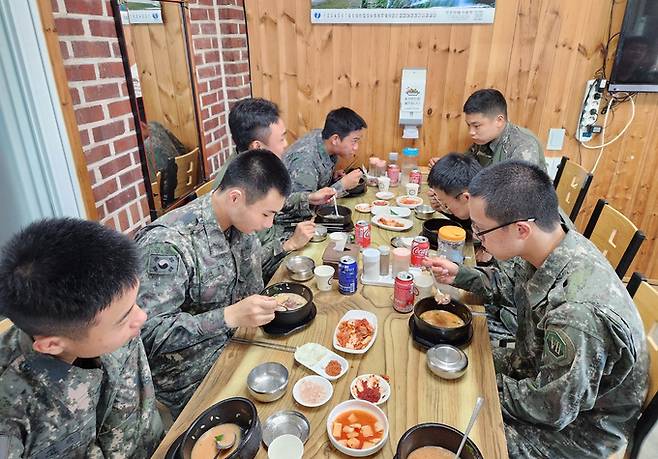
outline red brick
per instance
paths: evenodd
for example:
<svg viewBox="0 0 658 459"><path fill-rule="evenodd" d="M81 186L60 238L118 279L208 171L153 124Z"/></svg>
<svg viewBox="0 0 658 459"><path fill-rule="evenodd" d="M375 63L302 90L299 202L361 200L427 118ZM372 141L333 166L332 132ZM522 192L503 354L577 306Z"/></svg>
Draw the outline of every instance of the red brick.
<svg viewBox="0 0 658 459"><path fill-rule="evenodd" d="M190 8L190 17L192 21L207 20L209 19L208 13L208 9L198 8Z"/></svg>
<svg viewBox="0 0 658 459"><path fill-rule="evenodd" d="M131 156L127 154L115 158L111 161L98 167L101 175L104 179L109 178L124 170L132 166Z"/></svg>
<svg viewBox="0 0 658 459"><path fill-rule="evenodd" d="M120 95L119 91L119 87L117 83L111 83L107 84L103 84L95 86L87 86L83 88L84 95L86 101L94 101L99 100L116 98Z"/></svg>
<svg viewBox="0 0 658 459"><path fill-rule="evenodd" d="M89 24L90 30L92 36L103 37L116 37L116 30L114 21L110 18L109 20L89 20Z"/></svg>
<svg viewBox="0 0 658 459"><path fill-rule="evenodd" d="M101 204L96 207L97 212L98 216L99 219L103 219L106 215L104 206Z"/></svg>
<svg viewBox="0 0 658 459"><path fill-rule="evenodd" d="M203 123L203 130L207 132L215 128L219 125L219 123L217 118L213 118L209 120L208 120Z"/></svg>
<svg viewBox="0 0 658 459"><path fill-rule="evenodd" d="M68 13L76 14L93 15L103 15L103 5L101 1L97 0L65 0L65 6Z"/></svg>
<svg viewBox="0 0 658 459"><path fill-rule="evenodd" d="M150 214L150 210L148 206L148 202L147 199L141 199L139 202L140 207L141 205L142 213L143 215L147 216Z"/></svg>
<svg viewBox="0 0 658 459"><path fill-rule="evenodd" d="M110 149L108 144L100 144L102 145L97 145L85 152L85 156L87 160L87 164L93 164L97 162L110 156Z"/></svg>
<svg viewBox="0 0 658 459"><path fill-rule="evenodd" d="M200 29L201 31L199 24L195 23L191 23L191 32L192 36L195 36L200 35Z"/></svg>
<svg viewBox="0 0 658 459"><path fill-rule="evenodd" d="M196 67L201 66L205 64L205 59L203 54L202 54L199 53L194 55L194 63Z"/></svg>
<svg viewBox="0 0 658 459"><path fill-rule="evenodd" d="M128 186L133 184L139 180L142 180L143 178L141 170L141 166L139 166L122 173L119 177L120 184L122 188L127 188Z"/></svg>
<svg viewBox="0 0 658 459"><path fill-rule="evenodd" d="M51 0L51 8L53 13L55 13L59 12L59 5L57 0Z"/></svg>
<svg viewBox="0 0 658 459"><path fill-rule="evenodd" d="M219 51L212 51L204 53L205 62L209 63L215 63L220 61L220 55Z"/></svg>
<svg viewBox="0 0 658 459"><path fill-rule="evenodd" d="M123 120L118 120L92 129L93 138L95 142L97 142L113 138L119 136L125 132L125 124Z"/></svg>
<svg viewBox="0 0 658 459"><path fill-rule="evenodd" d="M235 63L229 62L225 64L225 70L226 74L231 75L246 73L249 71L249 63Z"/></svg>
<svg viewBox="0 0 658 459"><path fill-rule="evenodd" d="M218 101L218 98L217 93L211 93L213 94L208 94L201 97L201 104L204 106L209 106Z"/></svg>
<svg viewBox="0 0 658 459"><path fill-rule="evenodd" d="M228 88L234 88L242 85L242 77L240 76L227 76L226 79L226 83Z"/></svg>
<svg viewBox="0 0 658 459"><path fill-rule="evenodd" d="M122 62L104 62L98 64L99 74L99 78L124 78L125 76L124 70Z"/></svg>
<svg viewBox="0 0 658 459"><path fill-rule="evenodd" d="M96 202L100 202L104 200L109 196L117 192L118 190L116 179L110 179L92 188L93 195Z"/></svg>
<svg viewBox="0 0 658 459"><path fill-rule="evenodd" d="M118 220L119 224L119 228L122 232L128 230L130 226L128 219L128 213L127 209L119 212L117 215Z"/></svg>
<svg viewBox="0 0 658 459"><path fill-rule="evenodd" d="M234 48L243 48L247 46L246 39L247 38L241 37L231 37L229 38L222 38L222 44L223 48L227 49Z"/></svg>
<svg viewBox="0 0 658 459"><path fill-rule="evenodd" d="M103 109L99 106L93 106L91 107L77 108L75 111L76 120L78 125L82 125L102 120L104 117Z"/></svg>
<svg viewBox="0 0 658 459"><path fill-rule="evenodd" d="M201 34L204 35L213 35L217 33L217 29L215 23L201 23L200 26Z"/></svg>
<svg viewBox="0 0 658 459"><path fill-rule="evenodd" d="M208 67L201 68L197 68L197 74L199 79L205 79L216 76L217 74L215 69L213 65Z"/></svg>
<svg viewBox="0 0 658 459"><path fill-rule="evenodd" d="M213 5L214 0L197 0L197 4L199 5L214 6L214 3Z"/></svg>
<svg viewBox="0 0 658 459"><path fill-rule="evenodd" d="M222 83L221 79L217 78L215 79L210 80L207 82L208 86L208 91L217 90L221 88L222 87Z"/></svg>
<svg viewBox="0 0 658 459"><path fill-rule="evenodd" d="M224 59L227 61L232 62L241 60L241 52L238 50L224 50L223 53Z"/></svg>
<svg viewBox="0 0 658 459"><path fill-rule="evenodd" d="M222 35L234 35L239 33L239 25L235 23L221 23L220 26L220 30Z"/></svg>
<svg viewBox="0 0 658 459"><path fill-rule="evenodd" d="M84 35L84 29L82 20L77 18L72 18L60 17L54 19L55 29L59 36L69 36Z"/></svg>
<svg viewBox="0 0 658 459"><path fill-rule="evenodd" d="M108 105L108 109L110 117L113 118L119 117L133 112L131 110L130 100L121 100L123 101L113 102Z"/></svg>
<svg viewBox="0 0 658 459"><path fill-rule="evenodd" d="M221 8L219 13L220 15L220 20L235 19L244 20L244 12L242 9L232 8Z"/></svg>
<svg viewBox="0 0 658 459"><path fill-rule="evenodd" d="M209 38L194 38L193 41L193 45L196 50L203 50L207 49L212 48L212 40Z"/></svg>
<svg viewBox="0 0 658 459"><path fill-rule="evenodd" d="M111 43L112 51L112 57L122 58L119 44L118 41L118 40Z"/></svg>
<svg viewBox="0 0 658 459"><path fill-rule="evenodd" d="M132 134L115 141L114 144L114 150L116 154L127 152L137 148L137 136Z"/></svg>
<svg viewBox="0 0 658 459"><path fill-rule="evenodd" d="M67 59L70 57L69 53L68 48L65 42L61 42L61 40L59 43L61 55L62 55L62 59L66 60Z"/></svg>
<svg viewBox="0 0 658 459"><path fill-rule="evenodd" d="M76 88L69 88L69 91L73 105L77 105L81 102L79 94L79 90Z"/></svg>
<svg viewBox="0 0 658 459"><path fill-rule="evenodd" d="M92 41L73 41L72 44L73 51L73 55L78 58L91 57L111 57L109 43L103 41L97 42L99 41L90 42Z"/></svg>
<svg viewBox="0 0 658 459"><path fill-rule="evenodd" d="M90 143L89 130L85 129L84 130L80 130L80 135L81 145L84 147L89 145Z"/></svg>
<svg viewBox="0 0 658 459"><path fill-rule="evenodd" d="M95 69L93 64L82 64L80 65L66 65L65 68L66 75L69 82L74 81L92 81L96 79L96 74Z"/></svg>

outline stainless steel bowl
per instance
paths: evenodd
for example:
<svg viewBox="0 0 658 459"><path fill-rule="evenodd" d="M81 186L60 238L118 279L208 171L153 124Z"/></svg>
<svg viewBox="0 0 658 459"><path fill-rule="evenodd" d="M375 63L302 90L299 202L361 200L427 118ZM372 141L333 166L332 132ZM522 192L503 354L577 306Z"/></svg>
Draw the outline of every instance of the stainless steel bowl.
<svg viewBox="0 0 658 459"><path fill-rule="evenodd" d="M263 425L263 442L267 448L273 440L278 437L285 434L290 434L298 437L305 444L309 436L310 428L310 424L307 418L301 413L297 411L281 411L273 414L267 418Z"/></svg>
<svg viewBox="0 0 658 459"><path fill-rule="evenodd" d="M293 256L286 261L286 267L289 273L291 279L300 282L306 281L314 277L315 262L312 258L305 256Z"/></svg>
<svg viewBox="0 0 658 459"><path fill-rule="evenodd" d="M275 362L267 362L254 367L249 374L247 380L247 384L249 392L256 400L263 402L271 402L279 399L285 394L289 379L289 373L286 367L279 363Z"/></svg>
<svg viewBox="0 0 658 459"><path fill-rule="evenodd" d="M435 212L435 210L429 205L424 204L424 205L417 206L414 210L415 216L420 219L422 220L426 220L431 219Z"/></svg>
<svg viewBox="0 0 658 459"><path fill-rule="evenodd" d="M456 379L461 377L466 371L468 364L468 359L465 353L458 348L447 344L442 344L430 348L427 352L427 364L431 371L438 376L445 379Z"/></svg>
<svg viewBox="0 0 658 459"><path fill-rule="evenodd" d="M324 241L327 237L327 227L321 224L316 224L314 236L311 238L311 242L320 242Z"/></svg>

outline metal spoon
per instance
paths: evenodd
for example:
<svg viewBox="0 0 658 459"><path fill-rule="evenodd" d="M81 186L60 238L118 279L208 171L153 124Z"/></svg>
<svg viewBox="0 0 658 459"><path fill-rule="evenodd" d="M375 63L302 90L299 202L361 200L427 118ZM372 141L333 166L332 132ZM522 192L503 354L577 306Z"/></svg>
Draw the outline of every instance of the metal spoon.
<svg viewBox="0 0 658 459"><path fill-rule="evenodd" d="M222 453L232 448L234 445L236 441L236 435L232 433L232 440L230 444L223 442L219 441L215 441L215 445L217 450L217 452L213 458L213 459L217 459Z"/></svg>
<svg viewBox="0 0 658 459"><path fill-rule="evenodd" d="M457 451L455 454L454 459L458 459L464 446L470 432L474 424L482 406L484 402L483 397L478 397L472 414L470 418L469 423L464 433L464 435Z"/></svg>
<svg viewBox="0 0 658 459"><path fill-rule="evenodd" d="M335 213L337 217L340 217L340 215L338 211L337 204L336 195L334 195L333 198L334 203Z"/></svg>

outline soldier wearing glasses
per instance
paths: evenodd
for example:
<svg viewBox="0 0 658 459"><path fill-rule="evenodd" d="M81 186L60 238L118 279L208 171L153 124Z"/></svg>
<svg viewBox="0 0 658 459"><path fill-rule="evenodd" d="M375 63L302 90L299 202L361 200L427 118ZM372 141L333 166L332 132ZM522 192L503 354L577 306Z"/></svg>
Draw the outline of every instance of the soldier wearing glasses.
<svg viewBox="0 0 658 459"><path fill-rule="evenodd" d="M525 161L506 161L481 170L469 185L469 210L474 235L496 259L509 261L492 267L473 268L457 265L444 259L430 259L426 261L439 280L484 296L488 302L511 306L518 311L518 326L515 349L495 348L493 354L510 458L574 458L607 457L622 447L634 429L646 394L648 361L642 322L626 289L606 259L590 241L560 222L556 195L550 179L540 168Z"/></svg>

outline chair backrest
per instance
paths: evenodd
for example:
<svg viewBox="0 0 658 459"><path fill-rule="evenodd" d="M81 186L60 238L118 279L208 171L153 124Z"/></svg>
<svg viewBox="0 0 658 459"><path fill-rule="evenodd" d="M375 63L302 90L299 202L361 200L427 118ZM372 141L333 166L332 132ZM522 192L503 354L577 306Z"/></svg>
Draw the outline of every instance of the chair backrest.
<svg viewBox="0 0 658 459"><path fill-rule="evenodd" d="M212 191L213 190L214 180L211 180L196 188L196 193L197 197L200 197Z"/></svg>
<svg viewBox="0 0 658 459"><path fill-rule="evenodd" d="M559 204L562 209L569 217L571 221L575 221L581 208L594 176L580 165L571 160L567 157L563 156L555 178L554 183Z"/></svg>
<svg viewBox="0 0 658 459"><path fill-rule="evenodd" d="M644 409L634 432L630 457L634 459L638 455L643 440L653 427L658 419L658 363L658 291L645 281L641 273L635 272L631 277L627 287L629 292L632 297L642 319L647 339L647 349L650 359L649 386Z"/></svg>
<svg viewBox="0 0 658 459"><path fill-rule="evenodd" d="M162 215L162 197L161 190L162 178L162 174L160 170L156 174L156 181L151 183L151 187L152 195L154 201L156 213L158 216Z"/></svg>
<svg viewBox="0 0 658 459"><path fill-rule="evenodd" d="M9 319L5 319L0 321L0 334L1 334L5 332L11 328L13 324Z"/></svg>
<svg viewBox="0 0 658 459"><path fill-rule="evenodd" d="M645 238L644 234L623 214L612 207L604 199L599 199L591 216L583 235L591 240L600 250L614 268L620 278L625 275Z"/></svg>
<svg viewBox="0 0 658 459"><path fill-rule="evenodd" d="M174 192L174 197L177 198L187 194L195 188L198 182L199 158L198 159L199 148L197 147L188 153L174 158L177 165L177 185Z"/></svg>

